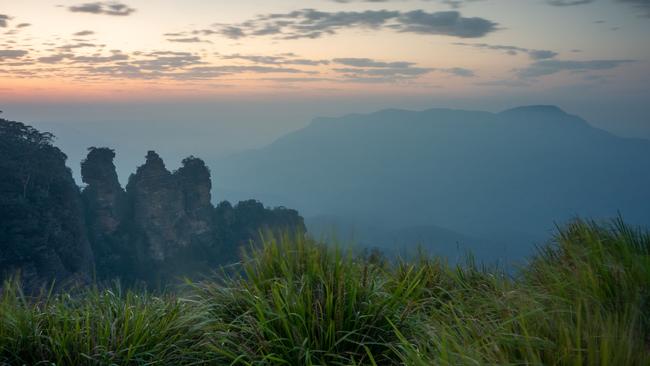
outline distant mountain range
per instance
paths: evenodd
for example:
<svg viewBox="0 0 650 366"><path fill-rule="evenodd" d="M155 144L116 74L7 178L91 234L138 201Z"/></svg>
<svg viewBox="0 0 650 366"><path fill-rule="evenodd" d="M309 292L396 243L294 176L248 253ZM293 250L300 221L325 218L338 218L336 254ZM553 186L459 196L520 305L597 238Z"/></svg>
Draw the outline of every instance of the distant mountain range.
<svg viewBox="0 0 650 366"><path fill-rule="evenodd" d="M372 242L389 247L394 233L417 232L422 244L434 243L433 250L447 253L453 241L473 242L464 246L484 254L502 252L517 258L549 236L555 225L577 216L599 219L621 214L630 223L650 225L650 141L619 137L591 126L582 119L553 106L525 106L496 113L443 109L432 109L423 111L387 110L365 115L355 114L339 118L318 118L305 128L289 134L263 148L245 152L212 162L219 197L235 198L255 196L271 204L295 207L305 216L312 232L324 233L326 224L358 232L360 242ZM369 227L380 228L374 236L367 233Z"/></svg>
<svg viewBox="0 0 650 366"><path fill-rule="evenodd" d="M445 257L452 263L464 262L469 254L486 262L499 262L503 264L510 264L512 259L520 259L527 253L526 248L510 247L505 243L481 238L472 237L447 229L433 225L408 226L397 229L351 220L353 219L326 215L319 215L308 218L305 223L314 238L347 246L350 245L357 250L372 249L379 249L389 258L412 258L422 252L435 254Z"/></svg>

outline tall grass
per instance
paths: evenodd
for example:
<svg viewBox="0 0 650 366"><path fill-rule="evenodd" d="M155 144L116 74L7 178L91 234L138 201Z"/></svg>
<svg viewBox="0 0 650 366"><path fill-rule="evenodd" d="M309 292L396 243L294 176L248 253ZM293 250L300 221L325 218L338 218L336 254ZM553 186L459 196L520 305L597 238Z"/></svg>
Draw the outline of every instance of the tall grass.
<svg viewBox="0 0 650 366"><path fill-rule="evenodd" d="M31 298L23 294L17 281L5 283L0 300L0 364L102 365L106 364L217 365L638 365L650 365L650 236L617 220L608 225L578 220L558 230L558 234L514 277L494 268L482 268L469 261L463 266L451 266L439 258L424 258L388 264L374 256L362 257L336 247L327 247L301 235L270 236L243 254L240 270L201 282L192 283L175 294L155 295L140 291L87 289L72 293L45 293Z"/></svg>
<svg viewBox="0 0 650 366"><path fill-rule="evenodd" d="M420 365L439 364L443 365L522 364L555 365L650 365L650 328L648 323L650 298L650 238L647 233L636 231L617 220L610 225L599 225L593 222L577 221L559 230L554 242L542 249L518 278L510 279L492 271L479 271L471 267L448 272L445 297L433 296L429 299L436 306L418 322L421 330L413 336L401 335L400 355L405 364Z"/></svg>
<svg viewBox="0 0 650 366"><path fill-rule="evenodd" d="M192 304L179 300L173 296L157 297L144 293L128 292L122 293L118 286L113 290L88 289L74 295L45 293L35 297L26 297L15 281L5 283L0 302L0 364L23 365L49 364L64 365L97 365L188 364L203 358L199 344L203 336L202 330L205 320L200 312L194 312Z"/></svg>
<svg viewBox="0 0 650 366"><path fill-rule="evenodd" d="M279 238L270 238L244 258L243 275L227 278L224 283L206 283L195 286L198 295L215 321L212 326L216 336L211 348L230 362L255 365L262 364L311 365L388 364L397 359L392 347L399 341L393 327L410 326L409 318L418 310L418 306L410 301L419 287L417 275L398 278L386 275L386 270L379 265L354 256L337 248L328 248L303 237L286 235Z"/></svg>

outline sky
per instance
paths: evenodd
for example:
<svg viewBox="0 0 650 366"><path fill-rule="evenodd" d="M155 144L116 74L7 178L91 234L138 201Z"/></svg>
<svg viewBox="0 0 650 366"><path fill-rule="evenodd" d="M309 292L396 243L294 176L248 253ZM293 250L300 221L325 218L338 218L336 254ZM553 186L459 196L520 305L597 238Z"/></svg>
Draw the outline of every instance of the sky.
<svg viewBox="0 0 650 366"><path fill-rule="evenodd" d="M73 0L1 0L0 5L0 108L5 118L20 120L55 131L64 142L73 138L60 135L74 130L94 142L129 146L141 140L162 149L222 153L260 146L309 122L310 118L397 107L418 109L446 107L495 111L523 104L555 104L601 128L624 136L650 138L650 0L244 0L234 1L164 0L131 0L88 2ZM121 137L133 123L145 123L141 135Z"/></svg>

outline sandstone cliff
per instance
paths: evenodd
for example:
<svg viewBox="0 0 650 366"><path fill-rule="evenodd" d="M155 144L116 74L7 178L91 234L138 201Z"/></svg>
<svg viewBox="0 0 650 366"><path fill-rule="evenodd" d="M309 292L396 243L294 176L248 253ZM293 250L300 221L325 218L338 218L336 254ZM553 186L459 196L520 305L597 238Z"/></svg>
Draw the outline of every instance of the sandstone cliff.
<svg viewBox="0 0 650 366"><path fill-rule="evenodd" d="M185 226L181 228L182 233L181 236L187 237L192 244L201 243L207 243L213 239L215 224L213 218L213 214L214 208L211 202L211 192L212 186L210 172L203 160L193 157L188 157L182 161L182 167L177 170L173 175L177 182L182 195L184 207L185 219Z"/></svg>
<svg viewBox="0 0 650 366"><path fill-rule="evenodd" d="M189 237L181 234L181 229L186 225L187 217L185 210L184 198L178 181L166 168L162 159L153 151L148 151L145 164L137 168L136 173L131 175L126 188L130 203L134 230L133 243L138 251L138 256L152 259L156 261L163 261L174 256L180 248L187 247L190 243Z"/></svg>
<svg viewBox="0 0 650 366"><path fill-rule="evenodd" d="M56 279L57 283L120 280L127 285L142 282L157 286L166 284L180 277L204 273L237 260L240 246L259 239L260 230L271 229L305 230L303 220L296 211L283 208L268 209L255 200L244 201L233 206L225 200L216 208L212 205L210 171L201 159L193 157L184 159L180 168L173 173L168 170L159 155L152 150L147 153L145 163L131 175L125 190L119 183L114 162L115 152L108 148L90 147L87 157L80 165L84 189L80 192L65 164L66 156L51 144L53 136L20 123L0 120L0 226L0 281L19 271L28 289L35 289Z"/></svg>
<svg viewBox="0 0 650 366"><path fill-rule="evenodd" d="M113 150L106 148L97 148L91 147L86 159L81 164L81 173L83 182L87 185L83 191L82 195L88 215L88 223L91 232L97 235L108 235L112 234L116 231L123 220L126 212L126 195L119 182L113 161L115 154Z"/></svg>
<svg viewBox="0 0 650 366"><path fill-rule="evenodd" d="M135 266L135 260L129 238L129 208L126 193L119 183L113 160L116 154L112 149L91 147L86 158L81 164L81 171L82 179L86 186L82 192L89 237L93 250L96 273L106 277L122 277L128 273L132 273ZM124 278L129 282L133 278Z"/></svg>

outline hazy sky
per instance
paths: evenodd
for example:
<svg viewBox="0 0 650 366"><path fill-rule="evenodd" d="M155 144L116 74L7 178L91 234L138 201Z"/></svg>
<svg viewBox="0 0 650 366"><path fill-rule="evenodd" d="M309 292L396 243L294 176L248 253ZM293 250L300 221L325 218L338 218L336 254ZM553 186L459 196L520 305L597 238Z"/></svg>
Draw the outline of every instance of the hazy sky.
<svg viewBox="0 0 650 366"><path fill-rule="evenodd" d="M312 117L395 107L419 108L450 107L496 110L521 104L556 104L602 127L623 135L650 138L650 0L242 0L236 1L162 0L122 0L118 2L23 0L0 3L0 109L5 110L5 117L39 123L51 121L111 123L122 121L150 121L212 123L215 141L225 150L256 146L307 122Z"/></svg>

